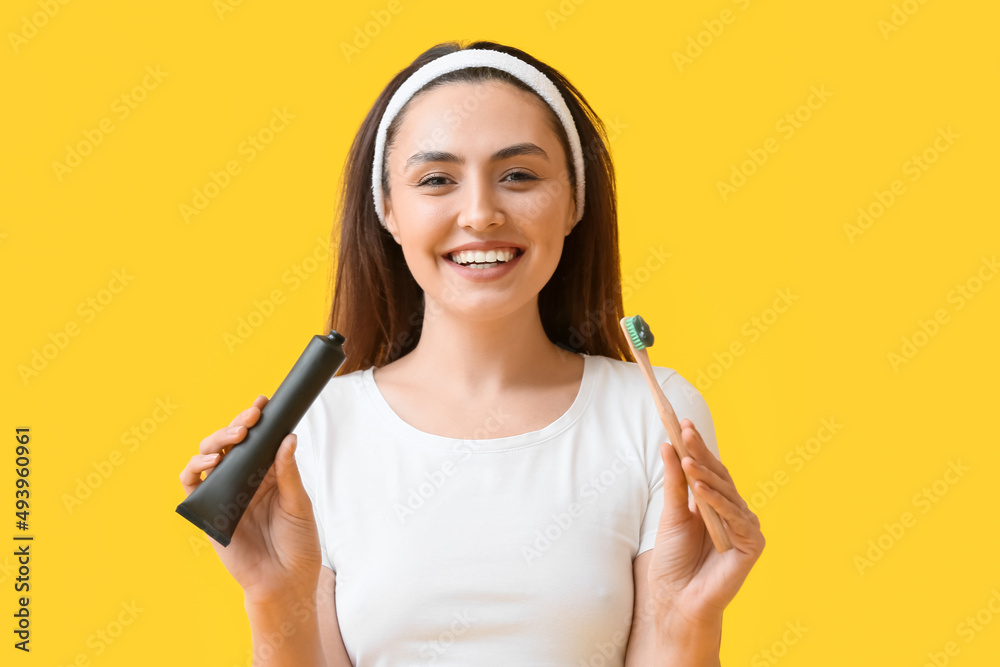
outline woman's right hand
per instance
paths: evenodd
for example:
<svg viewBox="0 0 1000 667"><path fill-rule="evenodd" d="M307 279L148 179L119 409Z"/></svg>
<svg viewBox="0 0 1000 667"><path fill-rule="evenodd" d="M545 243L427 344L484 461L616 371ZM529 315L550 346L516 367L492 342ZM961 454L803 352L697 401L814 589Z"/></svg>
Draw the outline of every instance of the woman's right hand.
<svg viewBox="0 0 1000 667"><path fill-rule="evenodd" d="M224 547L209 536L210 542L225 566L243 589L248 602L268 604L279 601L289 602L296 597L310 598L316 591L321 564L320 544L311 501L304 488L293 456L296 437L293 432L284 438L271 465L240 520L228 546ZM262 394L227 427L214 432L201 442L198 455L193 456L179 476L187 497L202 482L201 473L208 470L207 477L229 450L245 439L248 429L256 423L269 398Z"/></svg>

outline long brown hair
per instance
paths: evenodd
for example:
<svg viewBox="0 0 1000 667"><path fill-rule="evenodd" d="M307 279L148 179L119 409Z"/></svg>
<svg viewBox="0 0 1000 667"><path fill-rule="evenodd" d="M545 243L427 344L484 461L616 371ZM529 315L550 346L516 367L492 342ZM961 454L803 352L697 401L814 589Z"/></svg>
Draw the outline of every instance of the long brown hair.
<svg viewBox="0 0 1000 667"><path fill-rule="evenodd" d="M490 49L513 55L544 73L559 89L574 119L583 149L586 187L584 215L565 239L561 258L552 277L539 293L538 305L543 328L552 342L572 351L631 361L631 353L618 322L624 313L622 302L615 177L604 124L576 88L557 70L518 49L488 41L478 41L464 47L458 42L445 42L426 50L387 84L362 122L346 158L337 216L340 222L333 230L331 244L338 258L335 277L331 271L333 299L326 325L344 335L347 358L337 375L387 364L407 354L419 340L424 314L423 293L407 266L401 247L378 220L372 196L372 167L378 125L393 94L412 73L434 59L461 49ZM447 81L503 80L535 94L533 90L504 72L489 68L467 68L443 75L423 88L421 92ZM553 112L550 119L560 138L567 156L571 155L563 127ZM388 130L387 145L405 112L405 105ZM568 170L573 185L573 169Z"/></svg>

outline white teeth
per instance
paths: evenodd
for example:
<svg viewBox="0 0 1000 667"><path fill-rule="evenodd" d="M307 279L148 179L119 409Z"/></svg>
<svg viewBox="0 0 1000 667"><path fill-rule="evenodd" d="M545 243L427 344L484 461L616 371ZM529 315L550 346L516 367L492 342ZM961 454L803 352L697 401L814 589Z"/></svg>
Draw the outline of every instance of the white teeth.
<svg viewBox="0 0 1000 667"><path fill-rule="evenodd" d="M449 254L451 260L459 264L472 266L474 268L485 268L485 266L477 266L505 262L512 260L516 255L516 249L512 248L496 249L486 251L475 251L467 250Z"/></svg>

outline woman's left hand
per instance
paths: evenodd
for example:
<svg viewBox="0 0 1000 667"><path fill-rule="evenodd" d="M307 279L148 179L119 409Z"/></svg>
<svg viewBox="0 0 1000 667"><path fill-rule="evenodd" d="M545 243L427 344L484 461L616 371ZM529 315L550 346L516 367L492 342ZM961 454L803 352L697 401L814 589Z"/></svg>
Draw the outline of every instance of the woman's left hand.
<svg viewBox="0 0 1000 667"><path fill-rule="evenodd" d="M670 443L661 443L661 454L664 464L664 504L649 570L650 589L661 618L678 618L688 625L721 625L722 611L734 597L762 552L765 544L758 518L739 494L727 469L707 447L691 421L685 418L681 423L683 441L690 455L681 461ZM725 523L733 548L723 553L717 552L699 510L693 501L689 506L688 487L684 472L692 482L694 497L713 507Z"/></svg>

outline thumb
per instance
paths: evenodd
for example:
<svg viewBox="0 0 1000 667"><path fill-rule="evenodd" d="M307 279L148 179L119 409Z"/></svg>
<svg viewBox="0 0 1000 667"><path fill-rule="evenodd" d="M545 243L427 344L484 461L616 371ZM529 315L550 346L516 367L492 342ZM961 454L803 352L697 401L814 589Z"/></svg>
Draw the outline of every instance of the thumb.
<svg viewBox="0 0 1000 667"><path fill-rule="evenodd" d="M687 481L675 450L670 443L665 442L660 445L661 455L664 465L664 481L663 485L664 501L661 518L661 524L668 524L680 523L690 518L691 514L688 502L688 490Z"/></svg>
<svg viewBox="0 0 1000 667"><path fill-rule="evenodd" d="M290 514L300 518L304 518L312 514L311 502L303 486L294 455L297 444L297 436L292 432L282 442L276 455L275 462L275 469L279 494L279 501L284 509Z"/></svg>

